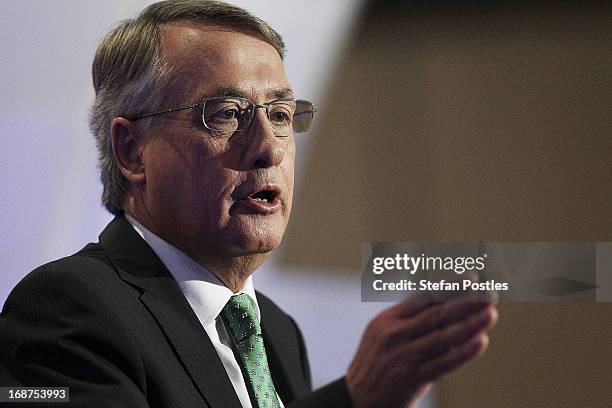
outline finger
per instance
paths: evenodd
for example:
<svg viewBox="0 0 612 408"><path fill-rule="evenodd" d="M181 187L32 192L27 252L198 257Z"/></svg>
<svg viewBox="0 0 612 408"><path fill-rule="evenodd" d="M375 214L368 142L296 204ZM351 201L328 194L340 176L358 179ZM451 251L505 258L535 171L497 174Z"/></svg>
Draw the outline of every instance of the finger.
<svg viewBox="0 0 612 408"><path fill-rule="evenodd" d="M419 293L387 309L388 313L393 317L402 318L408 318L417 314L421 312L434 305L435 303L430 297L423 293Z"/></svg>
<svg viewBox="0 0 612 408"><path fill-rule="evenodd" d="M491 303L485 302L475 302L453 301L440 304L430 307L422 312L406 323L405 328L406 339L411 340L421 337L433 331L441 329L447 326L467 319L483 310L491 305Z"/></svg>
<svg viewBox="0 0 612 408"><path fill-rule="evenodd" d="M409 318L427 309L432 306L445 303L475 302L488 303L490 302L495 303L497 298L497 293L490 291L484 291L477 293L473 291L461 292L446 296L441 297L430 291L425 291L417 294L390 308L386 312L392 317ZM478 275L466 273L463 278L474 281L478 281ZM450 280L453 281L459 281L459 277Z"/></svg>
<svg viewBox="0 0 612 408"><path fill-rule="evenodd" d="M467 320L450 325L440 330L434 331L427 335L413 342L410 346L415 356L415 361L420 362L431 359L443 354L483 332L491 329L497 321L498 315L496 308L494 306L490 306L471 316Z"/></svg>
<svg viewBox="0 0 612 408"><path fill-rule="evenodd" d="M452 349L447 353L420 366L416 375L419 381L427 382L436 380L441 376L459 367L476 358L484 352L488 345L489 341L488 337L484 332L477 336Z"/></svg>

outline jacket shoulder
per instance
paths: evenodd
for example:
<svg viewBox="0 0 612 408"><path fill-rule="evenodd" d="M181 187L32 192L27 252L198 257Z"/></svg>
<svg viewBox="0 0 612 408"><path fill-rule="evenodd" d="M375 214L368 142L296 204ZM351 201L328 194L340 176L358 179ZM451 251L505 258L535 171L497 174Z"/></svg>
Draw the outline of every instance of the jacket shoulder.
<svg viewBox="0 0 612 408"><path fill-rule="evenodd" d="M115 273L111 262L102 249L99 244L90 243L75 254L43 264L30 272L18 283L11 293L19 292L34 285L37 286L41 284L56 286L70 280L88 282L94 285L96 281L107 280L112 280Z"/></svg>
<svg viewBox="0 0 612 408"><path fill-rule="evenodd" d="M119 277L117 272L99 244L89 244L80 251L72 255L41 265L29 273L15 286L6 299L0 316L8 317L12 313L17 312L38 315L46 315L51 312L67 312L71 310L93 310L103 304L109 307L109 299L114 298L127 289Z"/></svg>
<svg viewBox="0 0 612 408"><path fill-rule="evenodd" d="M75 394L81 386L88 387L105 378L122 389L128 384L137 384L141 390L145 382L139 348L130 325L131 312L138 299L127 285L122 285L118 274L97 244L90 244L75 254L40 266L24 277L10 293L0 315L0 362L15 380L10 382L31 385L75 384ZM126 391L136 400L142 398L138 392Z"/></svg>

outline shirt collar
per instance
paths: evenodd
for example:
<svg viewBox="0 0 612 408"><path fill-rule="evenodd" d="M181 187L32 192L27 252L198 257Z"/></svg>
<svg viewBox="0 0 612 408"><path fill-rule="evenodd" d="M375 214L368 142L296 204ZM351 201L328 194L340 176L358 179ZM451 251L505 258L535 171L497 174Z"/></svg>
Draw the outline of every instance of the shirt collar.
<svg viewBox="0 0 612 408"><path fill-rule="evenodd" d="M244 285L238 292L234 293L216 276L205 267L199 264L180 250L162 239L146 228L130 215L125 214L125 218L147 243L157 255L177 282L180 288L204 327L215 322L215 320L232 295L236 294L245 293L251 297L255 306L256 316L260 322L260 312L251 275L247 279Z"/></svg>

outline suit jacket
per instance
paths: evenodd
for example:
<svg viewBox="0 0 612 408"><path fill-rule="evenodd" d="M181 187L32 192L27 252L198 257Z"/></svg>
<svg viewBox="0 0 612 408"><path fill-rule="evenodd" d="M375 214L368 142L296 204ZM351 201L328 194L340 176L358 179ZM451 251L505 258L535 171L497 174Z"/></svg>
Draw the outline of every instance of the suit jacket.
<svg viewBox="0 0 612 408"><path fill-rule="evenodd" d="M76 254L39 267L23 279L10 294L0 316L0 360L8 373L2 385L45 386L69 386L70 407L184 407L237 408L241 406L223 366L205 331L173 278L154 252L123 217L116 217L101 234L99 243L89 244ZM307 357L302 336L295 322L266 297L257 292L261 315L261 324L273 379L279 395L287 407L350 407L350 402L344 379L339 380L313 393Z"/></svg>

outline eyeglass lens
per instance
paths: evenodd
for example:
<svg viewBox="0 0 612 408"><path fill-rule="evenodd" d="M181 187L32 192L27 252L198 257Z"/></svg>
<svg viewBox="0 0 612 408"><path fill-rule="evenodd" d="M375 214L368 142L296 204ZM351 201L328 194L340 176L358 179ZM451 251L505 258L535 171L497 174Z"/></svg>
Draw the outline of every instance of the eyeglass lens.
<svg viewBox="0 0 612 408"><path fill-rule="evenodd" d="M206 127L219 133L228 135L248 128L254 115L255 107L249 100L241 98L207 99L203 105L203 120ZM274 134L278 136L289 136L292 132L299 133L306 131L310 126L313 115L313 107L310 102L302 100L280 100L266 104L268 117Z"/></svg>

